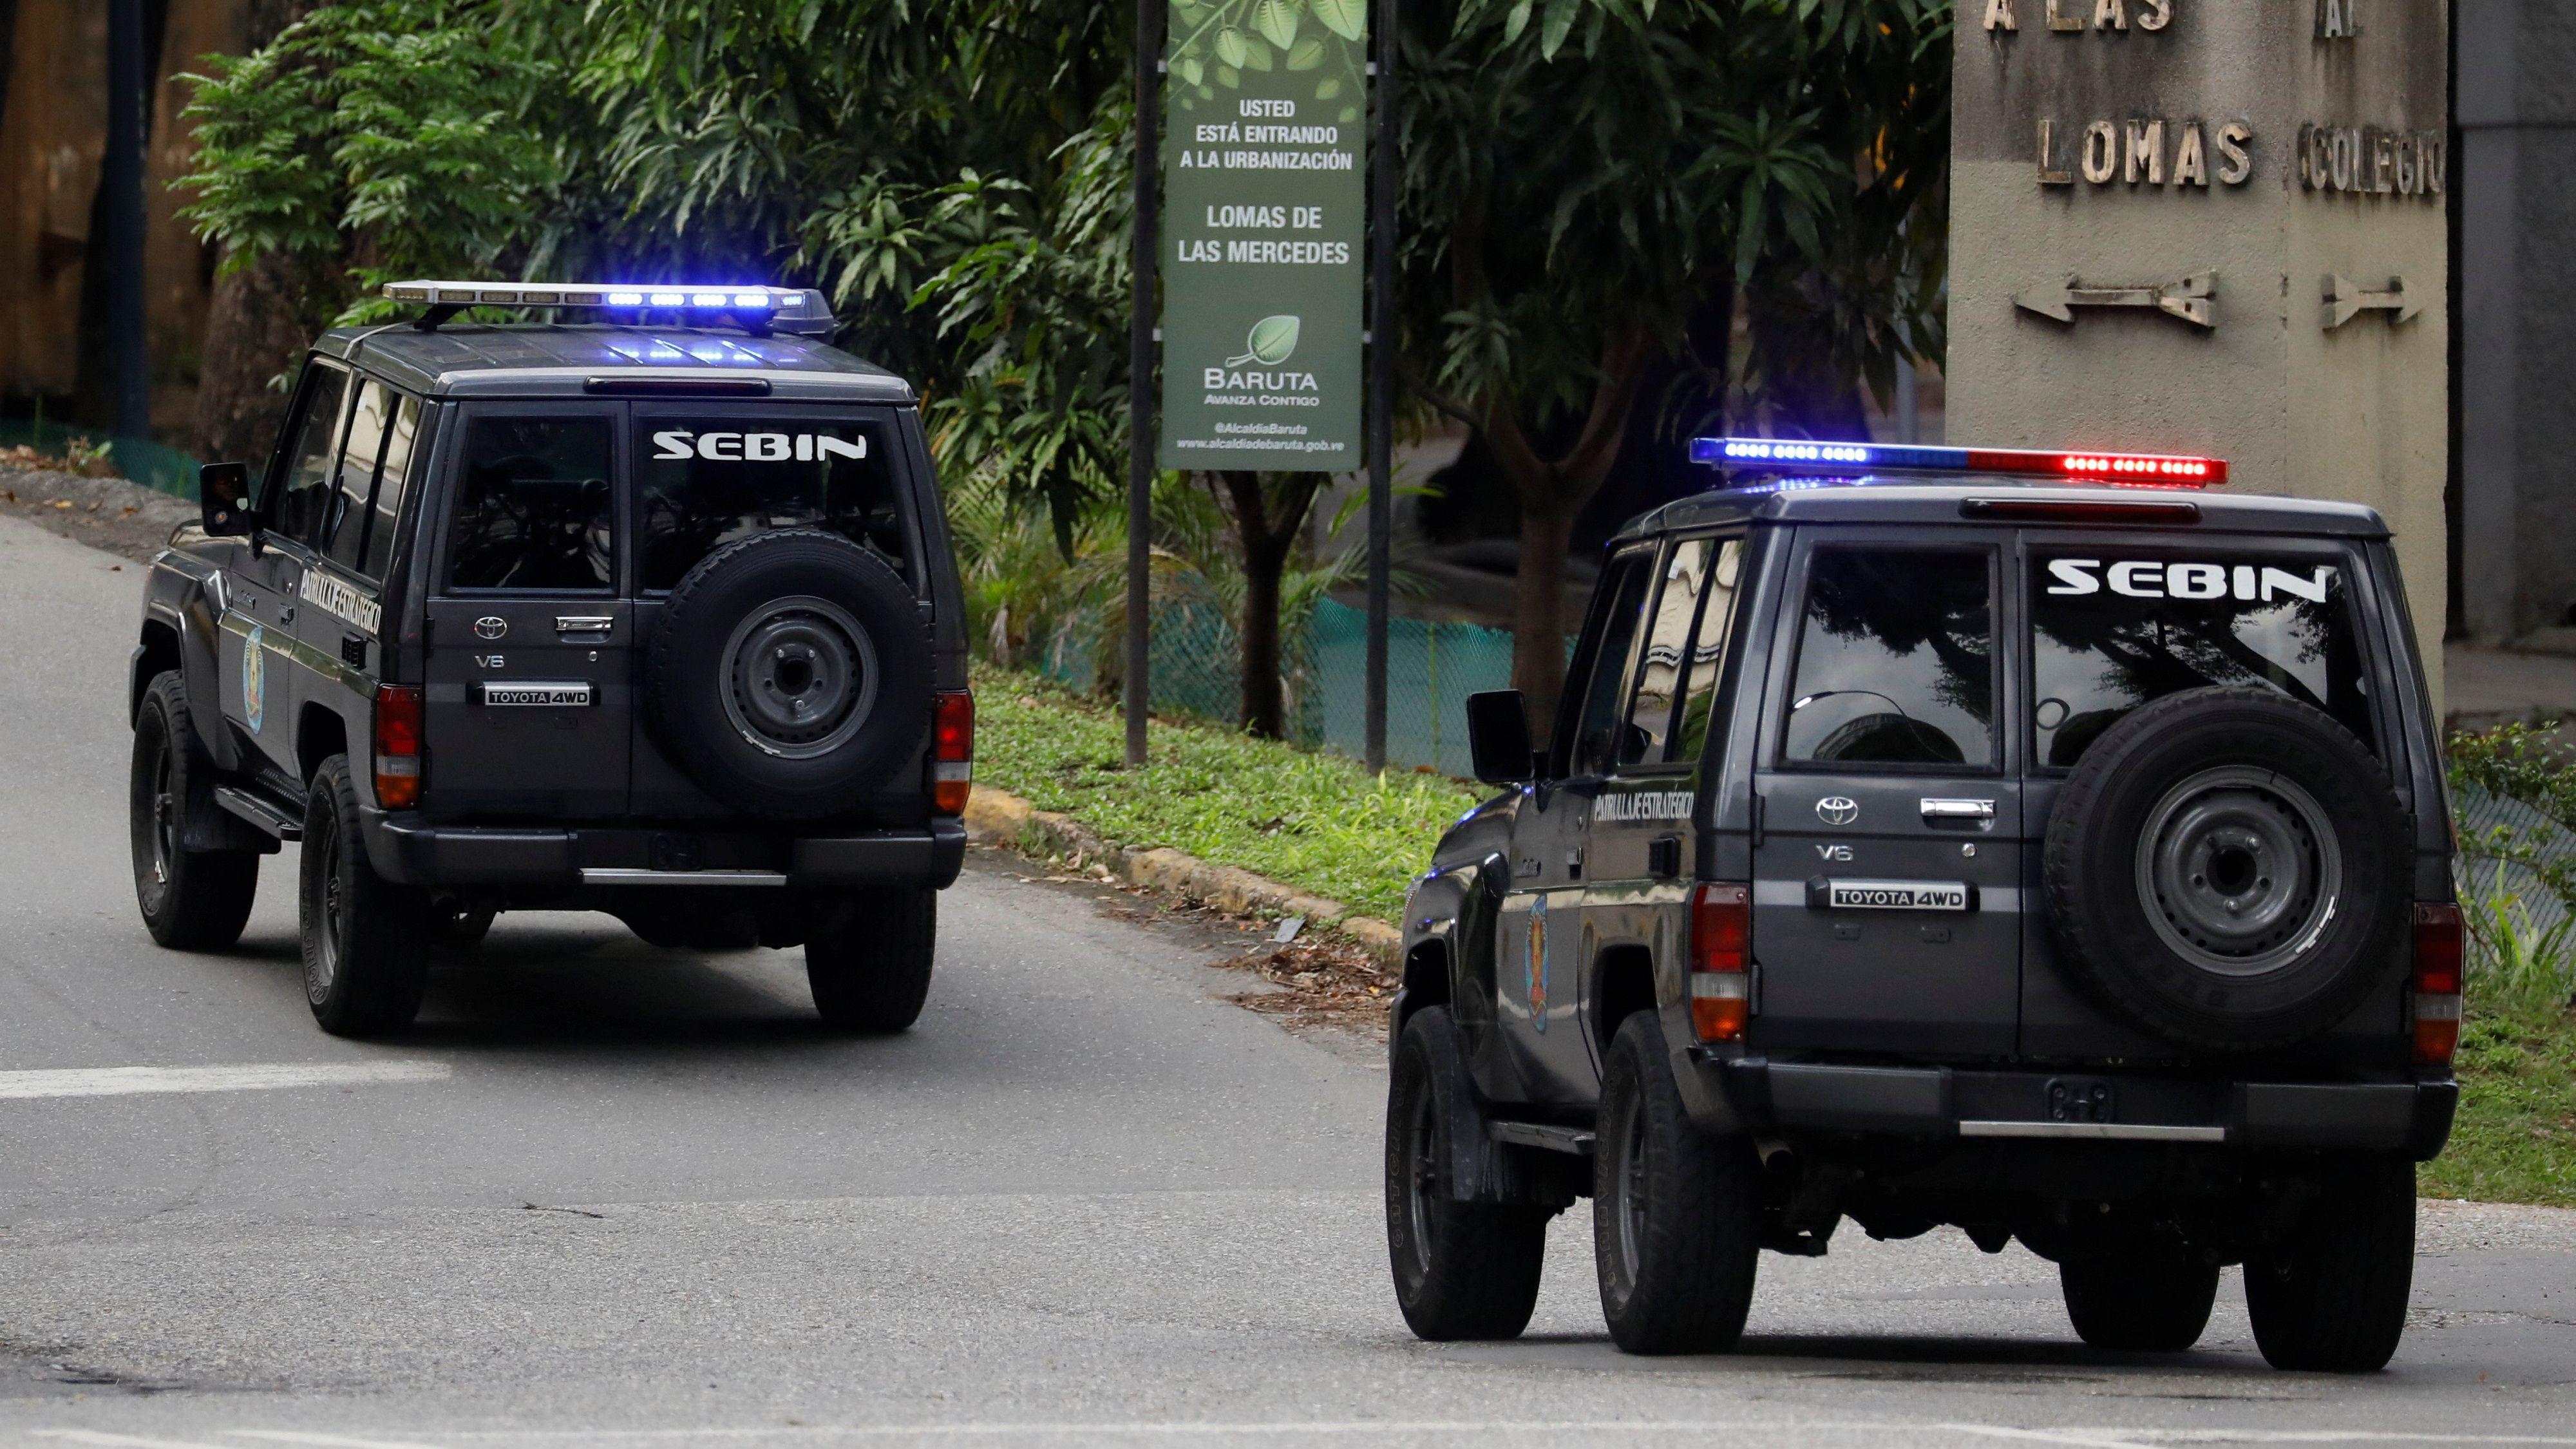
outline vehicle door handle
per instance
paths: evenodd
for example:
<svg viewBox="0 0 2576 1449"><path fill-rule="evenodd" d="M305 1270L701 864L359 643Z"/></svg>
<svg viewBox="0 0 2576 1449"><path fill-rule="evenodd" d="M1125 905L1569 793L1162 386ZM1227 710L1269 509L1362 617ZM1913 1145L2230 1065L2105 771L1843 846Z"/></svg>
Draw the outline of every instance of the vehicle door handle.
<svg viewBox="0 0 2576 1449"><path fill-rule="evenodd" d="M1940 820L1955 821L1967 820L1990 821L1996 817L1996 802L1991 799L1947 798L1926 798L1920 800L1921 817L1928 821Z"/></svg>
<svg viewBox="0 0 2576 1449"><path fill-rule="evenodd" d="M1672 879L1680 874L1681 838L1677 835L1663 835L1650 840L1648 847L1648 871L1650 876L1657 879Z"/></svg>
<svg viewBox="0 0 2576 1449"><path fill-rule="evenodd" d="M281 626L292 624L296 611L294 605L282 605L278 611L278 621Z"/></svg>
<svg viewBox="0 0 2576 1449"><path fill-rule="evenodd" d="M586 633L593 634L605 634L613 630L614 616L557 616L555 620L556 631L560 634Z"/></svg>

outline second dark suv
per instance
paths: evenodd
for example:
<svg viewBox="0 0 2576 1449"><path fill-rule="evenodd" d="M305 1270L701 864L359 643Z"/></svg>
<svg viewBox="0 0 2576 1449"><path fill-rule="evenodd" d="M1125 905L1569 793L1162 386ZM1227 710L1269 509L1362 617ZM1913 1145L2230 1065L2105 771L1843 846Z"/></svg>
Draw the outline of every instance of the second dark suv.
<svg viewBox="0 0 2576 1449"><path fill-rule="evenodd" d="M1613 542L1546 746L1537 750L1518 694L1476 695L1468 717L1479 777L1509 788L1450 829L1409 899L1384 1166L1398 1301L1429 1338L1512 1336L1531 1314L1548 1218L1588 1194L1603 1307L1615 1340L1638 1353L1723 1349L1744 1325L1760 1250L1819 1255L1845 1220L1882 1239L1955 1226L1990 1253L2016 1241L2058 1265L2073 1328L2097 1347L2170 1352L2199 1339L2224 1265L2240 1264L2259 1348L2284 1368L2372 1370L2395 1351L2408 1307L2416 1164L2443 1147L2455 1104L2462 942L2435 725L2386 525L2364 506L2201 492L2225 474L2215 460L1701 439L1729 485L1633 521Z"/></svg>
<svg viewBox="0 0 2576 1449"><path fill-rule="evenodd" d="M818 1010L853 1030L902 1030L921 1010L933 960L937 893L960 869L972 742L960 592L912 388L818 341L833 325L819 293L763 288L664 290L414 283L387 292L428 309L418 322L327 333L303 362L275 454L257 474L237 463L205 470L203 524L181 529L150 569L131 675L133 864L144 923L164 946L220 950L244 929L262 856L300 839L300 929L308 999L326 1030L377 1033L407 1023L418 1009L430 943L472 944L508 908L591 909L615 914L650 943L690 948L803 945ZM584 325L456 325L467 304L581 309Z"/></svg>

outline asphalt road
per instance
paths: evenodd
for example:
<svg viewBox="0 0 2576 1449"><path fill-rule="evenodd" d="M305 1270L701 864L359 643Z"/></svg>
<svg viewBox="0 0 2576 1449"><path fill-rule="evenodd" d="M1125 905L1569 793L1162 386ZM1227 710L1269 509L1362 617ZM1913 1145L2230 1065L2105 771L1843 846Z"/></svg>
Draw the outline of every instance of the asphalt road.
<svg viewBox="0 0 2576 1449"><path fill-rule="evenodd" d="M443 966L419 1031L379 1046L320 1036L301 1003L282 857L242 949L219 957L159 952L136 923L126 869L122 672L140 580L134 566L0 517L0 1444L306 1446L1015 1444L1632 1444L1753 1438L1785 1444L2576 1443L2576 1214L2434 1205L2426 1212L2414 1327L2390 1372L2358 1380L2271 1373L2254 1354L2233 1274L2201 1349L2166 1360L2091 1353L2066 1328L2051 1267L2015 1249L1989 1258L1953 1232L1887 1245L1846 1232L1825 1260L1770 1259L1742 1354L1655 1362L1622 1358L1602 1335L1582 1209L1559 1221L1537 1323L1517 1344L1433 1347L1410 1339L1387 1290L1375 1158L1384 1069L1362 1043L1295 1035L1222 999L1246 980L1208 965L1226 943L1195 927L1124 919L1099 893L1022 881L1005 860L981 857L944 901L940 973L920 1028L897 1041L836 1040L813 1026L795 953L661 953L581 916L507 917L479 957Z"/></svg>

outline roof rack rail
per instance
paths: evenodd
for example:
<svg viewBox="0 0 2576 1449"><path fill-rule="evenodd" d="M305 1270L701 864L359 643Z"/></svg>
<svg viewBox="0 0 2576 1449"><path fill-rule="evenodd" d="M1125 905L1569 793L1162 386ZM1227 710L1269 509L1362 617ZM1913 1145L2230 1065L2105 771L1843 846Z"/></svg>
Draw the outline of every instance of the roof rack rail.
<svg viewBox="0 0 2576 1449"><path fill-rule="evenodd" d="M386 284L382 294L391 301L421 304L426 310L412 325L422 331L433 331L469 306L501 306L547 309L587 308L640 322L657 313L675 314L686 326L714 326L728 321L756 337L778 332L804 336L829 336L836 324L827 301L819 290L745 285L503 284L434 280L416 280Z"/></svg>

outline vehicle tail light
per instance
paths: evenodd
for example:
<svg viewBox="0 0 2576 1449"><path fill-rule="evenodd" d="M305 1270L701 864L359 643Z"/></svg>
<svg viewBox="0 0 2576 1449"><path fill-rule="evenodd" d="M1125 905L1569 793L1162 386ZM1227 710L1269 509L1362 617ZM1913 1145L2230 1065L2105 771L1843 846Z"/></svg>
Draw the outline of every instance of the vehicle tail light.
<svg viewBox="0 0 2576 1449"><path fill-rule="evenodd" d="M423 726L423 697L417 686L382 685L375 695L373 717L374 789L378 804L384 809L402 809L414 807L419 800Z"/></svg>
<svg viewBox="0 0 2576 1449"><path fill-rule="evenodd" d="M1701 884L1693 895L1691 916L1690 1003L1695 1034L1703 1041L1742 1041L1750 1015L1749 968L1750 888L1740 883Z"/></svg>
<svg viewBox="0 0 2576 1449"><path fill-rule="evenodd" d="M934 812L943 815L963 815L971 790L974 723L973 698L968 691L938 693L934 712L933 787Z"/></svg>
<svg viewBox="0 0 2576 1449"><path fill-rule="evenodd" d="M2418 1065L2443 1066L2451 1063L2459 1040L2464 979L2462 917L2458 906L2448 903L2417 903L2414 908L2413 939L2413 1056Z"/></svg>

